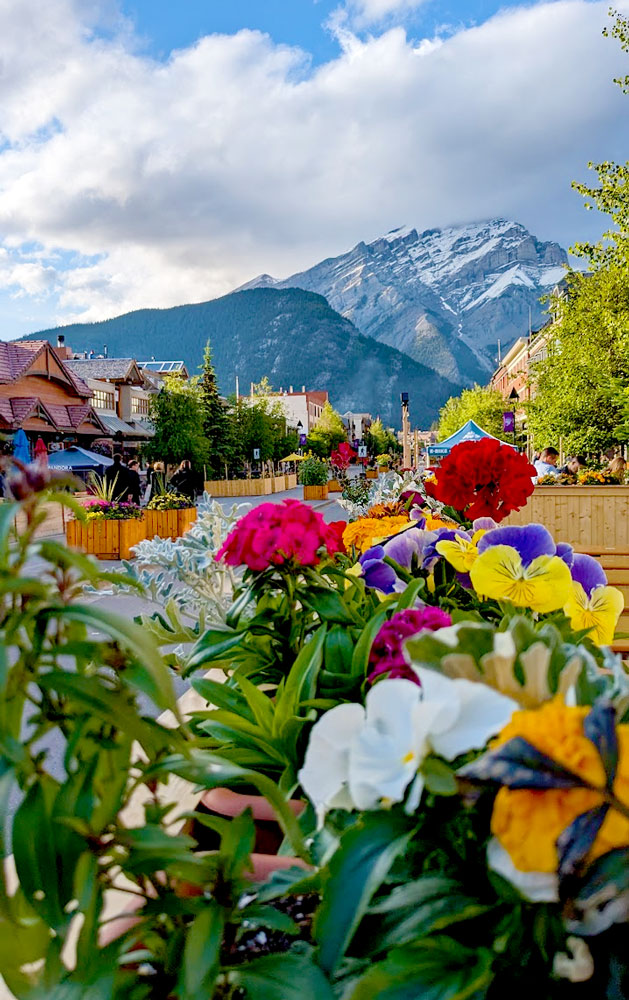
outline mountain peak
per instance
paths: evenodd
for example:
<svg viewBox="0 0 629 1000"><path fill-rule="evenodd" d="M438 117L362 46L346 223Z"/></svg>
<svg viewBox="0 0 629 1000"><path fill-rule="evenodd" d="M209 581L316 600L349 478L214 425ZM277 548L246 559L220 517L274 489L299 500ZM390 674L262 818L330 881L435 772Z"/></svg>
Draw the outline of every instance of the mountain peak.
<svg viewBox="0 0 629 1000"><path fill-rule="evenodd" d="M364 333L402 351L458 384L485 380L492 368L498 340L506 347L529 328L529 311L534 325L543 321L543 310L539 300L563 275L568 254L558 243L539 241L524 225L511 219L495 218L422 230L409 225L400 226L369 242L358 242L349 252L321 262L313 267L278 282L265 276L244 287L301 288L321 293L334 309L353 322Z"/></svg>

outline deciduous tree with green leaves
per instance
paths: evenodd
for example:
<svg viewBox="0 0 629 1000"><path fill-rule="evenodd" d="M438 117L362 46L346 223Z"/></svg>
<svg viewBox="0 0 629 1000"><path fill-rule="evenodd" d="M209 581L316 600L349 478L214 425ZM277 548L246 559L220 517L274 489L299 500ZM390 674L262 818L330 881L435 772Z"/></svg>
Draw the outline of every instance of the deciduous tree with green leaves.
<svg viewBox="0 0 629 1000"><path fill-rule="evenodd" d="M314 453L322 457L328 457L332 451L343 441L347 440L347 430L340 415L328 401L324 405L321 415L308 435L308 445Z"/></svg>
<svg viewBox="0 0 629 1000"><path fill-rule="evenodd" d="M144 451L149 459L162 461L168 464L175 464L185 459L190 460L197 471L201 472L209 457L209 445L203 429L204 402L199 379L195 378L185 381L177 377L165 377L163 389L150 400L150 414L155 430L155 435L146 445Z"/></svg>
<svg viewBox="0 0 629 1000"><path fill-rule="evenodd" d="M587 272L572 270L567 277L567 295L553 299L552 310L557 318L547 358L537 365L533 377L537 394L530 407L529 424L537 448L561 440L568 451L601 452L618 442L629 440L629 165L606 161L588 166L597 174L598 183L592 186L574 181L573 186L584 198L586 209L596 208L609 217L609 227L598 243L577 242L571 251L585 262ZM603 34L618 40L623 51L629 51L629 19L612 11L613 23ZM614 80L624 93L629 93L629 75Z"/></svg>
<svg viewBox="0 0 629 1000"><path fill-rule="evenodd" d="M455 432L470 419L474 420L481 428L489 433L498 437L502 435L502 415L506 407L505 402L500 393L490 388L475 385L471 388L463 390L459 396L449 398L439 412L438 439L443 440Z"/></svg>

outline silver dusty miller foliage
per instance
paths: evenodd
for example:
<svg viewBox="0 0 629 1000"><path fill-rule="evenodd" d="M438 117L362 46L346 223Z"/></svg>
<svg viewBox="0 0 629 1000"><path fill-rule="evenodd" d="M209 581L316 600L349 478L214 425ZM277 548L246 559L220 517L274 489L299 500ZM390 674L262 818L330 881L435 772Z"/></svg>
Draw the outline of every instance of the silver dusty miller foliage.
<svg viewBox="0 0 629 1000"><path fill-rule="evenodd" d="M215 556L238 519L250 509L250 504L235 504L227 511L206 492L198 503L197 520L185 534L175 540L157 538L144 540L134 547L135 561L124 563L125 572L133 582L128 589L137 593L139 583L143 595L159 607L159 617L142 616L142 623L153 632L161 643L169 645L194 641L202 630L212 623L223 623L232 599L233 590L238 580L238 571L223 561L217 562ZM118 592L125 592L126 587L118 587Z"/></svg>
<svg viewBox="0 0 629 1000"><path fill-rule="evenodd" d="M350 521L365 516L370 508L377 504L385 504L397 501L402 492L410 490L421 494L428 505L432 507L439 506L426 497L423 485L416 473L409 472L404 477L394 472L379 475L378 480L373 480L367 497L363 503L357 503L343 497L339 498L336 502L348 513Z"/></svg>

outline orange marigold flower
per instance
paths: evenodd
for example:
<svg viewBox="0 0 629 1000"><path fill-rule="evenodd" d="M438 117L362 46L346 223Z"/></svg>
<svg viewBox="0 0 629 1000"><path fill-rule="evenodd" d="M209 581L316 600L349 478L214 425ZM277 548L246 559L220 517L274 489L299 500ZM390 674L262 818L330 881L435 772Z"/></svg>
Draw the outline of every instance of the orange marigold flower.
<svg viewBox="0 0 629 1000"><path fill-rule="evenodd" d="M581 814L601 804L603 798L598 792L584 788L539 790L518 789L514 790L502 786L495 800L492 818L492 831L509 854L515 866L521 871L556 872L558 865L556 842L560 834ZM507 726L502 730L493 746L499 746L516 737L521 737L545 754L592 784L602 788L605 782L604 768L597 750L583 733L583 722L590 708L566 706L559 697L536 710L515 712ZM591 857L595 858L614 848L629 845L629 820L611 807L604 821L591 851ZM629 807L629 725L620 725L616 727L620 760L613 792L621 802Z"/></svg>
<svg viewBox="0 0 629 1000"><path fill-rule="evenodd" d="M361 518L347 525L343 534L343 542L348 550L352 545L362 553L366 551L381 540L396 534L408 526L409 520L408 515L393 516L376 518Z"/></svg>
<svg viewBox="0 0 629 1000"><path fill-rule="evenodd" d="M395 516L401 516L405 514L404 505L401 501L397 501L392 503L383 503L374 505L367 511L366 518L381 518Z"/></svg>

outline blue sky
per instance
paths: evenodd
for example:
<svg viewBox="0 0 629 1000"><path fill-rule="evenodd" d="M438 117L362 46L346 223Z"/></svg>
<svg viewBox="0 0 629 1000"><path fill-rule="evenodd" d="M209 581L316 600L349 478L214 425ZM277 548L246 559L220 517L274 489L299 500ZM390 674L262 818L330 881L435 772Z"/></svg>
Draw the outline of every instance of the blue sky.
<svg viewBox="0 0 629 1000"><path fill-rule="evenodd" d="M520 5L487 0L59 0L22 0L0 4L0 60L3 88L0 106L0 336L6 338L76 320L99 320L134 309L203 301L226 293L264 271L282 278L405 224L425 229L500 217L521 222L538 238L563 244L599 237L606 220L585 210L570 181L587 178L587 161L625 160L629 146L628 103L611 80L627 72L627 56L600 32L608 21L608 0L536 0ZM629 0L617 0L616 6L629 14Z"/></svg>
<svg viewBox="0 0 629 1000"><path fill-rule="evenodd" d="M312 55L314 64L319 64L338 55L338 42L325 26L330 15L338 6L338 0L182 0L178 4L167 0L125 0L121 8L136 26L147 51L157 58L163 59L174 49L190 45L206 34L215 32L231 34L243 28L257 29L267 33L278 43L300 46ZM484 21L500 9L517 6L514 2L491 0L426 0L417 9L406 12L401 20L411 36L433 35L436 30L464 25L470 26Z"/></svg>

